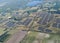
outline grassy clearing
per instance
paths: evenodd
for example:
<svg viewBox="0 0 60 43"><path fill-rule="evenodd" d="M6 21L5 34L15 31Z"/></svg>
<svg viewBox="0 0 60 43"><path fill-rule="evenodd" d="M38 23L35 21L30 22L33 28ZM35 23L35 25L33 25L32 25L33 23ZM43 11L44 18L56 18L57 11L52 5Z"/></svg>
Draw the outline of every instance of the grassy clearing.
<svg viewBox="0 0 60 43"><path fill-rule="evenodd" d="M60 35L56 34L50 34L50 38L47 39L49 40L60 40Z"/></svg>
<svg viewBox="0 0 60 43"><path fill-rule="evenodd" d="M0 28L0 35L1 35L5 32L3 28Z"/></svg>
<svg viewBox="0 0 60 43"><path fill-rule="evenodd" d="M56 34L50 34L50 37L46 39L43 40L44 43L52 42L57 41L59 41L60 39L60 35Z"/></svg>
<svg viewBox="0 0 60 43"><path fill-rule="evenodd" d="M31 43L36 39L36 35L39 33L35 32L31 32L20 42L23 43Z"/></svg>
<svg viewBox="0 0 60 43"><path fill-rule="evenodd" d="M13 30L11 30L7 33L10 34L11 34L11 35L17 32L19 30L15 29Z"/></svg>

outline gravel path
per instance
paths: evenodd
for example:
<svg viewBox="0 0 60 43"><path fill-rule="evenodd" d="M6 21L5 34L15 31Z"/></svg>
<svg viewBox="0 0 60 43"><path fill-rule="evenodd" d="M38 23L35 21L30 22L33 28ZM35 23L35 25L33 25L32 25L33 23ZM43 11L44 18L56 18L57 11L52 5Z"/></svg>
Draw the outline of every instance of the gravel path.
<svg viewBox="0 0 60 43"><path fill-rule="evenodd" d="M27 33L26 31L19 31L14 34L12 36L6 43L18 43L24 38Z"/></svg>

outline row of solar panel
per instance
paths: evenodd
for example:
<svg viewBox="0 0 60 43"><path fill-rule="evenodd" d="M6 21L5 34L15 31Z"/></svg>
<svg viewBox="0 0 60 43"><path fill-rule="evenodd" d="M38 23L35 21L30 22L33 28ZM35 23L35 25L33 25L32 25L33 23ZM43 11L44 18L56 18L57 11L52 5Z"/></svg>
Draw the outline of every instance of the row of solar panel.
<svg viewBox="0 0 60 43"><path fill-rule="evenodd" d="M43 17L37 22L40 24L45 25L49 22L53 20L54 15L52 14L42 14L39 16Z"/></svg>
<svg viewBox="0 0 60 43"><path fill-rule="evenodd" d="M28 24L33 20L31 19L27 19L23 22L16 22L10 21L5 24L7 27L13 27L17 25L15 24L22 25L28 26Z"/></svg>
<svg viewBox="0 0 60 43"><path fill-rule="evenodd" d="M52 31L53 30L42 28L44 27L38 27L38 31L39 30L42 32L51 33Z"/></svg>
<svg viewBox="0 0 60 43"><path fill-rule="evenodd" d="M59 28L60 28L60 24L56 23L53 23L52 27Z"/></svg>
<svg viewBox="0 0 60 43"><path fill-rule="evenodd" d="M60 18L55 18L55 22L54 20L55 23L52 24L52 27L59 28L60 28Z"/></svg>

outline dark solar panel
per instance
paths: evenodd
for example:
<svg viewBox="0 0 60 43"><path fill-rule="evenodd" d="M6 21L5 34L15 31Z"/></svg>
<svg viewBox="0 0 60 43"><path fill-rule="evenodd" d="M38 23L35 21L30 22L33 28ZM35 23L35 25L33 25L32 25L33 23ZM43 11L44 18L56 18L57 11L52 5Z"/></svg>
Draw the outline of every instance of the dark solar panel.
<svg viewBox="0 0 60 43"><path fill-rule="evenodd" d="M59 23L58 28L60 28L60 24Z"/></svg>
<svg viewBox="0 0 60 43"><path fill-rule="evenodd" d="M23 22L18 22L15 24L21 25L22 23Z"/></svg>
<svg viewBox="0 0 60 43"><path fill-rule="evenodd" d="M48 14L43 21L43 23L41 24L46 25L49 18L49 14Z"/></svg>
<svg viewBox="0 0 60 43"><path fill-rule="evenodd" d="M57 25L59 24L55 23L51 26L54 27L58 28L57 27Z"/></svg>
<svg viewBox="0 0 60 43"><path fill-rule="evenodd" d="M46 29L45 31L48 33L52 32L52 30Z"/></svg>
<svg viewBox="0 0 60 43"><path fill-rule="evenodd" d="M31 19L26 19L23 23L23 25L27 25L26 26L33 20Z"/></svg>
<svg viewBox="0 0 60 43"><path fill-rule="evenodd" d="M1 23L8 21L8 19L3 19L5 20L0 20L0 24Z"/></svg>
<svg viewBox="0 0 60 43"><path fill-rule="evenodd" d="M41 19L40 19L38 23L41 24L42 24L42 23L45 24L45 23L42 22L44 22L44 19L46 15L44 14Z"/></svg>
<svg viewBox="0 0 60 43"><path fill-rule="evenodd" d="M60 18L57 18L56 21L56 23L60 23Z"/></svg>
<svg viewBox="0 0 60 43"><path fill-rule="evenodd" d="M51 15L48 21L49 23L53 18L55 16Z"/></svg>
<svg viewBox="0 0 60 43"><path fill-rule="evenodd" d="M50 14L44 14L43 16L41 14L42 18L39 21L38 23L43 25L46 25L48 21L52 20L52 18L53 16L52 15L50 16ZM50 18L49 17L50 17Z"/></svg>
<svg viewBox="0 0 60 43"><path fill-rule="evenodd" d="M40 14L40 18L41 16L42 18L47 14Z"/></svg>
<svg viewBox="0 0 60 43"><path fill-rule="evenodd" d="M5 24L5 25L9 27L14 27L15 26L15 22L12 22L10 21Z"/></svg>
<svg viewBox="0 0 60 43"><path fill-rule="evenodd" d="M40 27L37 29L43 32L44 32L44 29L46 28Z"/></svg>

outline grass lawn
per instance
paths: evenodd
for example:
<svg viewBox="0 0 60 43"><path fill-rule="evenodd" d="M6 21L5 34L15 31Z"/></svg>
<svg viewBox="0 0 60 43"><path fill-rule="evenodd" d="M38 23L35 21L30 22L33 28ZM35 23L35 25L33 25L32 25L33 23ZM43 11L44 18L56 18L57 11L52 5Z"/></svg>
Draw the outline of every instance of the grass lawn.
<svg viewBox="0 0 60 43"><path fill-rule="evenodd" d="M10 34L11 34L11 35L17 32L19 30L15 29L13 30L11 30L7 33Z"/></svg>
<svg viewBox="0 0 60 43"><path fill-rule="evenodd" d="M5 30L4 32L4 28L0 28L0 35L4 34Z"/></svg>
<svg viewBox="0 0 60 43"><path fill-rule="evenodd" d="M60 35L56 34L51 34L49 38L43 40L44 43L53 42L53 43L60 40Z"/></svg>
<svg viewBox="0 0 60 43"><path fill-rule="evenodd" d="M20 42L23 43L31 43L35 40L38 33L39 32L31 32Z"/></svg>

